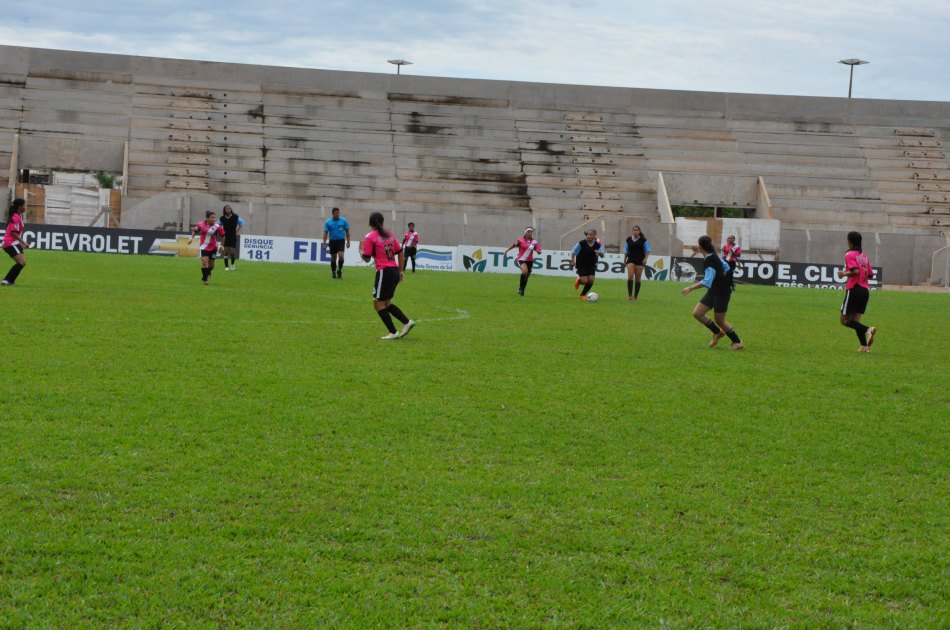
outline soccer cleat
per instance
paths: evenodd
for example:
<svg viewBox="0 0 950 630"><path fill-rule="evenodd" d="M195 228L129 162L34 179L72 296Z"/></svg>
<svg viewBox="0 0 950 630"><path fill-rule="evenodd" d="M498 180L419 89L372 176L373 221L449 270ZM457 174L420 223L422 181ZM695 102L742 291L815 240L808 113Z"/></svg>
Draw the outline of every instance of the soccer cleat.
<svg viewBox="0 0 950 630"><path fill-rule="evenodd" d="M208 285L208 281L207 279L203 279L202 282L206 287Z"/></svg>
<svg viewBox="0 0 950 630"><path fill-rule="evenodd" d="M517 293L520 296L524 296L524 291L519 289Z"/></svg>
<svg viewBox="0 0 950 630"><path fill-rule="evenodd" d="M5 286L13 286L13 283L5 279L1 281L0 280L0 285Z"/></svg>
<svg viewBox="0 0 950 630"><path fill-rule="evenodd" d="M731 344L730 348L733 350L741 350L745 348L744 343L740 342L735 343Z"/></svg>
<svg viewBox="0 0 950 630"><path fill-rule="evenodd" d="M627 301L633 301L634 299L634 297L630 295L627 296Z"/></svg>
<svg viewBox="0 0 950 630"><path fill-rule="evenodd" d="M860 346L857 351L857 352L862 353L870 353L870 348L867 346Z"/></svg>
<svg viewBox="0 0 950 630"><path fill-rule="evenodd" d="M338 271L337 274L337 279L342 279L342 271Z"/></svg>
<svg viewBox="0 0 950 630"><path fill-rule="evenodd" d="M404 337L409 334L409 332L413 329L416 324L413 320L408 321L403 327L399 336Z"/></svg>
<svg viewBox="0 0 950 630"><path fill-rule="evenodd" d="M587 300L587 296L585 295L581 295L580 298L581 300L585 301Z"/></svg>
<svg viewBox="0 0 950 630"><path fill-rule="evenodd" d="M869 327L865 334L865 338L867 347L873 346L874 337L876 333L876 328L872 326L873 327Z"/></svg>
<svg viewBox="0 0 950 630"><path fill-rule="evenodd" d="M397 333L391 333L387 335L380 338L383 340L396 340L400 338L400 335Z"/></svg>
<svg viewBox="0 0 950 630"><path fill-rule="evenodd" d="M227 271L229 271L232 269L229 267L225 267L226 272Z"/></svg>
<svg viewBox="0 0 950 630"><path fill-rule="evenodd" d="M579 277L574 281L574 290L577 290L579 286L580 282Z"/></svg>
<svg viewBox="0 0 950 630"><path fill-rule="evenodd" d="M720 331L719 333L715 333L709 343L709 348L715 348L720 340L725 336L724 332Z"/></svg>

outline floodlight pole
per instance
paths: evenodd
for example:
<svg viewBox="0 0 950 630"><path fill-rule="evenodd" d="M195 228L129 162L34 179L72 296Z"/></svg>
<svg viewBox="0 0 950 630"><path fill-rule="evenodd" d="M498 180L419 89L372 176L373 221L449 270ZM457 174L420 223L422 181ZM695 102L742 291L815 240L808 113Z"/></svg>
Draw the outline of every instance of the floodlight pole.
<svg viewBox="0 0 950 630"><path fill-rule="evenodd" d="M391 59L387 62L394 65L397 67L397 75L399 75L402 66L407 65L412 65L413 62L402 59Z"/></svg>
<svg viewBox="0 0 950 630"><path fill-rule="evenodd" d="M852 95L853 74L854 66L859 65L863 65L871 62L863 60L860 59L853 58L849 59L840 60L839 63L850 66L848 95L848 98L851 99Z"/></svg>

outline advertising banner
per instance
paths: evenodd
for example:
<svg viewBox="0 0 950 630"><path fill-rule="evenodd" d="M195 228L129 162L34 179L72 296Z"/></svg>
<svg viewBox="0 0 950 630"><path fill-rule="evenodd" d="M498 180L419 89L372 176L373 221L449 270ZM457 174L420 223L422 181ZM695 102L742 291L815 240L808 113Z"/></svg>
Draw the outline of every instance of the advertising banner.
<svg viewBox="0 0 950 630"><path fill-rule="evenodd" d="M520 273L512 250L506 257L503 247L477 246L467 246L463 245L458 247L458 260L456 266L458 270L479 273ZM535 256L532 272L541 275L574 276L575 272L570 267L571 251L553 251L543 250L542 254ZM626 268L623 254L607 253L598 263L596 269L599 278L626 278ZM643 280L663 281L667 279L670 258L666 256L650 256L644 270Z"/></svg>
<svg viewBox="0 0 950 630"><path fill-rule="evenodd" d="M797 287L831 289L844 289L846 278L838 278L836 272L843 265L771 261L742 261L734 274L734 278L737 284L753 284L786 287ZM703 275L702 267L704 259L698 257L673 257L670 269L670 278L675 281L694 282ZM872 291L883 285L883 271L881 267L873 267L876 276L868 282Z"/></svg>
<svg viewBox="0 0 950 630"><path fill-rule="evenodd" d="M187 242L188 235L181 236L173 232L159 231L134 230L41 224L27 225L22 238L33 248L41 250L99 253L132 254L153 254L176 255L184 253L179 243L180 238ZM194 246L192 255L197 255L197 246Z"/></svg>
<svg viewBox="0 0 950 630"><path fill-rule="evenodd" d="M330 260L329 244L322 244L322 239L312 239L288 237L246 235L242 234L240 242L240 255L243 260L290 263L317 264L329 264ZM346 265L365 266L359 255L358 248L358 241L351 241L350 245L345 252Z"/></svg>

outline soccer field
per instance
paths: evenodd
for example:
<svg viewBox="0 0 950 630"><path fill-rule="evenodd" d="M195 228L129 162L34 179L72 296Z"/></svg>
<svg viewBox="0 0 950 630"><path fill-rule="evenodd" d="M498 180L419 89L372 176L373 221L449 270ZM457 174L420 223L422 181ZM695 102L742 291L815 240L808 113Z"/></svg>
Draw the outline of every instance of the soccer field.
<svg viewBox="0 0 950 630"><path fill-rule="evenodd" d="M628 303L624 281L598 280L599 304L580 302L568 279L534 276L523 298L516 295L517 276L429 272L409 273L393 301L419 324L407 338L390 343L370 301L372 270L346 267L343 280L331 280L328 267L241 262L233 273L219 265L206 288L195 259L32 252L16 287L0 289L5 325L5 366L0 388L0 627L145 625L291 627L570 627L655 626L938 627L950 624L950 307L950 295L874 292L864 321L880 329L871 354L858 354L855 334L837 323L841 292L740 286L728 313L747 350L708 349L709 332L690 317L700 292L681 298L677 283L644 283L639 304Z"/></svg>

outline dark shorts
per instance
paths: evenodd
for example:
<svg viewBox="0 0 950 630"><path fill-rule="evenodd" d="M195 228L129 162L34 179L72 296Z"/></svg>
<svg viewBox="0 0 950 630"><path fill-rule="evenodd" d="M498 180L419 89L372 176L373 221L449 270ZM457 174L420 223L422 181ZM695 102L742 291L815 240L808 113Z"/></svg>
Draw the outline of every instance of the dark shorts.
<svg viewBox="0 0 950 630"><path fill-rule="evenodd" d="M413 258L416 256L417 252L417 248L415 247L407 247L404 249L404 253L405 257L409 258Z"/></svg>
<svg viewBox="0 0 950 630"><path fill-rule="evenodd" d="M579 277L590 276L594 276L596 271L596 263L589 266L576 266L576 272Z"/></svg>
<svg viewBox="0 0 950 630"><path fill-rule="evenodd" d="M711 309L716 313L723 313L727 312L729 303L731 297L731 293L715 295L711 289L709 288L699 303Z"/></svg>
<svg viewBox="0 0 950 630"><path fill-rule="evenodd" d="M841 309L841 313L845 315L864 314L869 300L869 289L856 285L853 289L846 290L844 299Z"/></svg>
<svg viewBox="0 0 950 630"><path fill-rule="evenodd" d="M388 267L376 272L374 286L373 297L378 300L390 300L394 295L399 279L400 268L396 267Z"/></svg>
<svg viewBox="0 0 950 630"><path fill-rule="evenodd" d="M2 249L12 258L14 258L22 253L22 247L17 243L16 243Z"/></svg>
<svg viewBox="0 0 950 630"><path fill-rule="evenodd" d="M532 273L533 269L533 261L519 261L521 262L516 261L516 265L517 264L519 269L521 269L522 264L527 266L527 270L529 275Z"/></svg>
<svg viewBox="0 0 950 630"><path fill-rule="evenodd" d="M626 255L626 264L632 264L638 266L644 266L644 260L642 257L638 260L633 258L629 255Z"/></svg>
<svg viewBox="0 0 950 630"><path fill-rule="evenodd" d="M211 249L213 250L201 250L200 255L202 257L207 257L213 260L216 258L216 250Z"/></svg>
<svg viewBox="0 0 950 630"><path fill-rule="evenodd" d="M236 248L238 245L238 240L237 235L231 236L226 234L224 241L223 246L229 248Z"/></svg>
<svg viewBox="0 0 950 630"><path fill-rule="evenodd" d="M335 254L339 252L344 252L346 248L346 243L345 239L339 239L335 240L329 240L329 250L331 255Z"/></svg>

